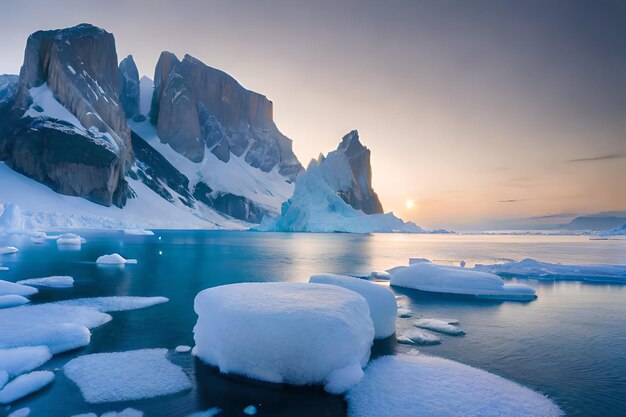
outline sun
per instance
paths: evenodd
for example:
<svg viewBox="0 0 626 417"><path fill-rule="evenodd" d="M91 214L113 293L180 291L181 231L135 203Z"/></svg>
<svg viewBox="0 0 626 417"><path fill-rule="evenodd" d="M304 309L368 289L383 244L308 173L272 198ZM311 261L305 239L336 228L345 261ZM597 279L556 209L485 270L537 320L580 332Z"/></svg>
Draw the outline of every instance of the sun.
<svg viewBox="0 0 626 417"><path fill-rule="evenodd" d="M412 199L407 199L405 203L407 209L413 209L415 205L415 201Z"/></svg>

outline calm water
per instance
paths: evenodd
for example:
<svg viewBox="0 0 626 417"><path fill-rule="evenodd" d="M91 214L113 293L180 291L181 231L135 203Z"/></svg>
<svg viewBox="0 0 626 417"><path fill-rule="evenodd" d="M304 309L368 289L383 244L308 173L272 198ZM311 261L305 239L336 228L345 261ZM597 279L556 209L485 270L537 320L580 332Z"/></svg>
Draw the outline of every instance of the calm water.
<svg viewBox="0 0 626 417"><path fill-rule="evenodd" d="M80 251L60 251L53 241L34 246L27 238L0 237L0 245L12 244L21 248L20 253L0 258L11 270L0 272L0 279L13 280L54 275L72 275L76 281L72 289L43 289L32 300L38 302L80 297L117 295L166 296L171 302L146 309L112 314L114 321L94 330L90 346L56 357L43 368L58 369L79 354L163 347L171 349L181 344L193 345L192 330L196 317L193 311L193 298L203 288L242 281L306 281L312 273L325 272L366 276L370 271L407 263L408 257L425 257L442 263L499 261L529 257L552 262L626 264L626 240L591 240L583 237L399 235L283 234L240 232L167 232L151 236L126 236L116 233L82 233L88 241ZM476 366L537 389L555 400L570 416L626 416L626 289L621 286L566 282L550 283L525 281L537 289L539 299L530 303L472 301L396 289L395 293L408 295L414 313L428 316L460 319L465 337L443 337L442 345L418 348L423 352L443 356ZM32 409L31 416L66 416L91 411L99 413L133 406L151 416L180 416L218 406L224 416L239 415L248 404L259 405L259 416L345 416L346 406L342 399L319 390L272 385L222 375L186 354L172 354L170 359L183 367L196 385L192 391L145 401L91 405L84 402L76 386L58 371L55 382L39 394L16 403L14 409L25 405ZM121 269L102 269L91 263L100 255L115 252L140 261ZM375 345L374 355L409 349L390 340ZM410 327L410 320L398 319L398 331ZM0 408L0 416L8 411Z"/></svg>

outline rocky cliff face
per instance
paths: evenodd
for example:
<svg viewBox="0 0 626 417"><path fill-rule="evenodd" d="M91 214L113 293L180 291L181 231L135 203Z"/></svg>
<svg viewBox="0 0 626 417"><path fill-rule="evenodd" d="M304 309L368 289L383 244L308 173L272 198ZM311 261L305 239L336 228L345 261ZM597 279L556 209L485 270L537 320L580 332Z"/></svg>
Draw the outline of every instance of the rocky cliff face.
<svg viewBox="0 0 626 417"><path fill-rule="evenodd" d="M154 81L155 87L150 115L152 121L157 127L159 137L178 152L194 162L201 162L207 149L224 162L228 162L232 155L243 157L248 164L267 173L276 167L282 175L292 180L303 169L293 152L291 140L280 133L273 121L272 114L272 102L262 95L243 88L234 78L223 72L208 66L187 54L181 62L173 53L163 52L156 66Z"/></svg>
<svg viewBox="0 0 626 417"><path fill-rule="evenodd" d="M37 32L28 38L25 56L10 113L10 131L0 132L0 156L15 170L46 184L60 193L85 197L99 204L124 206L127 195L127 184L123 176L133 160L130 133L120 99L120 83L115 42L112 34L88 24L82 24L72 28Z"/></svg>
<svg viewBox="0 0 626 417"><path fill-rule="evenodd" d="M119 68L120 90L120 100L127 118L131 118L136 116L140 113L139 109L140 105L140 95L139 74L133 58L130 54L120 62Z"/></svg>

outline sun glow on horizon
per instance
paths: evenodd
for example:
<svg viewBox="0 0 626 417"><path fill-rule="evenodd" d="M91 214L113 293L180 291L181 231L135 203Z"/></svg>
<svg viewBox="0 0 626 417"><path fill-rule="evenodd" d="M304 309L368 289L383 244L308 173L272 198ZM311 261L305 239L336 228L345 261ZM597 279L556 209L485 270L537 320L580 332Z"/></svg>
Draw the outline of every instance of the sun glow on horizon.
<svg viewBox="0 0 626 417"><path fill-rule="evenodd" d="M407 199L405 203L406 208L410 210L414 208L415 206L415 200L411 199Z"/></svg>

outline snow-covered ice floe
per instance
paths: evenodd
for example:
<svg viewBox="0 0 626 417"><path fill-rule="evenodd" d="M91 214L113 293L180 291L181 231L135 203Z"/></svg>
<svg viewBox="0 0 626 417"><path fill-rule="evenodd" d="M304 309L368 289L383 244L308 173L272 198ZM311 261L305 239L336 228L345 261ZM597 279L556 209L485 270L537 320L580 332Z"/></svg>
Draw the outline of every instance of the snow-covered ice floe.
<svg viewBox="0 0 626 417"><path fill-rule="evenodd" d="M398 336L397 339L398 342L404 344L430 345L441 344L441 338L434 334L425 330L419 329L410 329Z"/></svg>
<svg viewBox="0 0 626 417"><path fill-rule="evenodd" d="M19 249L13 246L8 246L4 247L0 247L0 255L11 254L15 253L19 251Z"/></svg>
<svg viewBox="0 0 626 417"><path fill-rule="evenodd" d="M22 296L13 294L9 294L7 295L0 295L0 309L5 308L15 307L21 305L26 304L30 302L30 300Z"/></svg>
<svg viewBox="0 0 626 417"><path fill-rule="evenodd" d="M89 403L99 403L145 399L171 394L191 389L192 385L183 369L167 360L167 349L141 349L126 352L100 353L81 356L70 361L63 368L64 373L77 384L85 400Z"/></svg>
<svg viewBox="0 0 626 417"><path fill-rule="evenodd" d="M25 346L27 347L22 347L7 349L0 349L0 371L4 371L10 377L14 377L33 370L44 364L53 356L47 346Z"/></svg>
<svg viewBox="0 0 626 417"><path fill-rule="evenodd" d="M218 367L221 372L237 374L269 382L299 385L323 384L328 392L338 394L344 392L363 377L362 367L368 362L374 335L374 329L366 299L353 291L332 285L293 283L245 283L220 286L201 291L195 298L194 307L199 317L194 329L195 354L204 362Z"/></svg>
<svg viewBox="0 0 626 417"><path fill-rule="evenodd" d="M564 415L559 407L543 395L518 384L482 370L446 359L420 354L387 356L375 360L366 368L364 379L349 391L346 397L349 417L381 417L435 416L458 417L472 416L491 417L554 417Z"/></svg>
<svg viewBox="0 0 626 417"><path fill-rule="evenodd" d="M416 262L409 266L392 268L389 272L391 276L390 283L394 286L409 288L423 291L450 294L468 295L483 298L516 301L529 301L536 298L535 290L531 287L523 284L507 284L497 275L491 273L475 271L460 267L439 265L429 262Z"/></svg>
<svg viewBox="0 0 626 417"><path fill-rule="evenodd" d="M15 295L26 296L33 295L39 291L35 288L30 286L24 285L2 280L0 280L0 295Z"/></svg>
<svg viewBox="0 0 626 417"><path fill-rule="evenodd" d="M9 404L26 396L38 391L50 383L54 380L54 374L49 371L35 371L30 373L21 375L6 384L0 391L0 404Z"/></svg>
<svg viewBox="0 0 626 417"><path fill-rule="evenodd" d="M74 279L70 276L51 276L48 277L28 279L17 281L18 284L26 285L47 287L56 288L66 288L73 287Z"/></svg>
<svg viewBox="0 0 626 417"><path fill-rule="evenodd" d="M103 255L97 258L96 263L100 265L117 265L132 264L136 264L138 260L132 259L126 259L117 253Z"/></svg>
<svg viewBox="0 0 626 417"><path fill-rule="evenodd" d="M548 280L575 280L596 282L622 283L626 284L626 265L610 265L598 264L584 265L562 264L541 262L534 259L527 258L517 262L510 262L499 264L485 265L479 264L474 267L475 270L489 272L504 276L512 276L522 278L528 278Z"/></svg>
<svg viewBox="0 0 626 417"><path fill-rule="evenodd" d="M455 325L443 320L438 319L426 318L421 318L414 321L413 325L420 328L429 330L449 335L456 336L463 335L464 331L459 328Z"/></svg>
<svg viewBox="0 0 626 417"><path fill-rule="evenodd" d="M86 242L86 240L80 236L76 234L72 233L67 233L60 235L56 241L58 245L79 246Z"/></svg>
<svg viewBox="0 0 626 417"><path fill-rule="evenodd" d="M310 282L313 283L334 285L349 289L361 295L368 302L370 313L375 329L375 339L381 339L389 337L395 333L395 326L397 311L397 303L395 297L391 291L387 288L367 280L353 277L333 274L317 274L310 277Z"/></svg>

